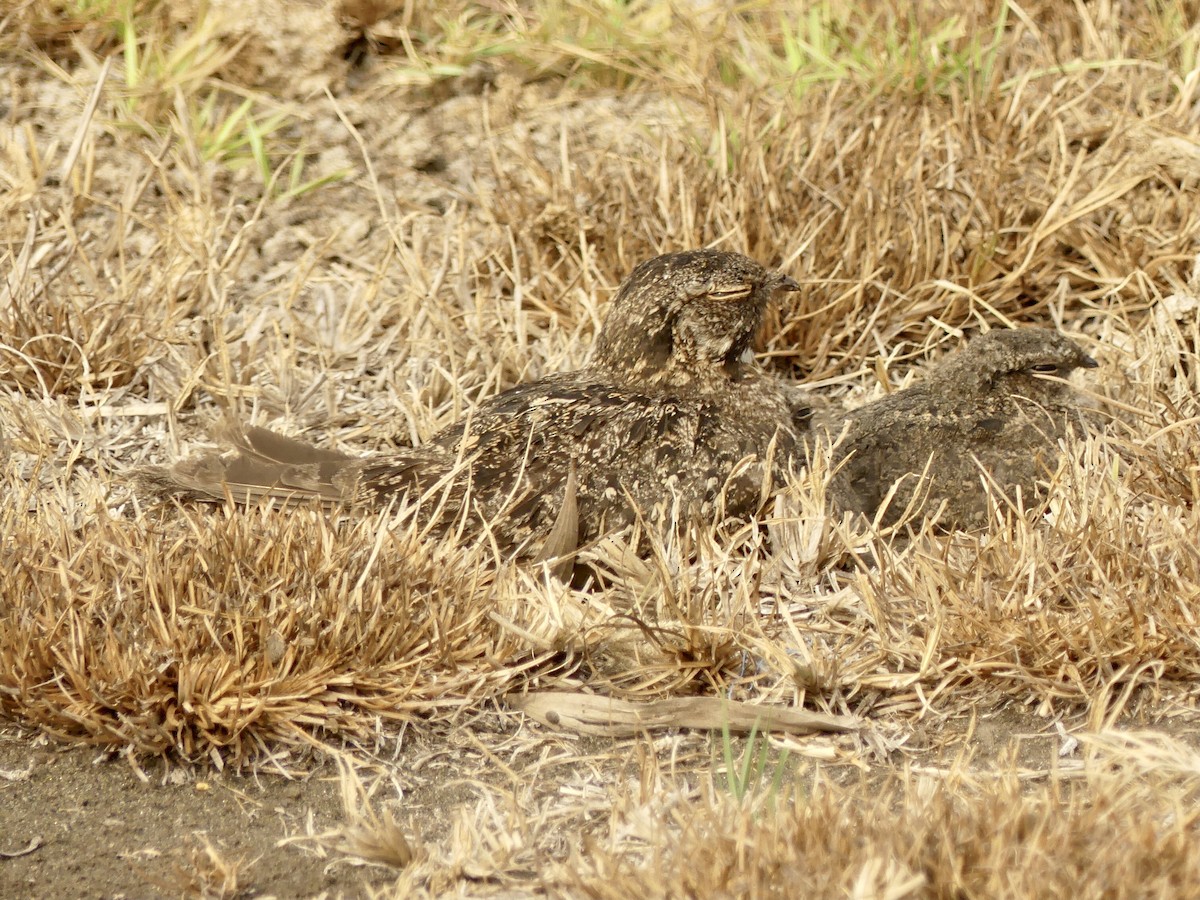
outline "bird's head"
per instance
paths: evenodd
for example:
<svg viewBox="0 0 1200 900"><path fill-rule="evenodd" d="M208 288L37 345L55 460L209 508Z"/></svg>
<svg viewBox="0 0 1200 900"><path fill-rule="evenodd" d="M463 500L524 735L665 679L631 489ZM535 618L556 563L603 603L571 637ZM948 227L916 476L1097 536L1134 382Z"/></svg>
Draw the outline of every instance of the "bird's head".
<svg viewBox="0 0 1200 900"><path fill-rule="evenodd" d="M991 391L998 390L1020 394L1036 401L1051 402L1069 395L1072 390L1067 379L1076 368L1096 368L1097 362L1073 341L1053 329L1031 327L1012 330L994 330L971 341L942 368L940 375L943 380L957 383L965 390Z"/></svg>
<svg viewBox="0 0 1200 900"><path fill-rule="evenodd" d="M656 382L729 376L743 363L768 302L777 290L799 290L797 282L738 253L712 250L695 250L662 255L638 265L623 283L610 306L596 344L592 365L634 382Z"/></svg>

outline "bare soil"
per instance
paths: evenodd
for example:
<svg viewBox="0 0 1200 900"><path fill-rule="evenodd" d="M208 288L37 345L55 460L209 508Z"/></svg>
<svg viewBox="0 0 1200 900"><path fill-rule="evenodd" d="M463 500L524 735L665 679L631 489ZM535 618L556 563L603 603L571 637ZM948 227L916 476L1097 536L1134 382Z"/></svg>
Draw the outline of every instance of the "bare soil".
<svg viewBox="0 0 1200 900"><path fill-rule="evenodd" d="M39 898L131 898L156 896L355 897L393 882L395 873L346 854L337 837L355 819L343 801L339 769L329 761L277 776L264 766L252 775L148 760L133 765L125 755L61 746L33 734L9 730L0 740L0 853L13 854L0 860L0 896ZM511 790L514 782L538 785L522 805L529 815L552 804L564 785L584 779L594 786L615 785L637 775L639 757L649 755L684 772L702 772L721 758L720 738L684 733L652 741L578 737L545 733L531 741L519 737L520 717L486 717L464 729L407 731L402 750L374 757L378 770L399 790L385 802L406 825L419 854L446 844L457 817L471 814L481 798ZM917 727L894 759L926 772L966 764L962 771L989 773L1005 767L1028 773L1047 773L1058 765L1066 737L1045 720L1006 706ZM861 774L855 766L834 764L824 767L824 778L850 783ZM788 783L807 769L803 754L785 764ZM483 877L478 893L494 896L501 885ZM747 747L744 737L732 742L738 760ZM603 832L603 815L594 819L593 828Z"/></svg>
<svg viewBox="0 0 1200 900"><path fill-rule="evenodd" d="M127 898L199 894L204 886L195 883L197 872L204 870L205 848L210 847L238 872L236 896L293 897L333 894L355 895L363 879L352 867L338 864L286 839L336 826L343 818L336 770L328 764L293 780L264 773L252 778L149 761L135 767L124 757L88 749L65 749L25 735L9 733L0 742L0 853L30 852L0 860L0 896L38 898ZM214 883L222 883L213 865Z"/></svg>

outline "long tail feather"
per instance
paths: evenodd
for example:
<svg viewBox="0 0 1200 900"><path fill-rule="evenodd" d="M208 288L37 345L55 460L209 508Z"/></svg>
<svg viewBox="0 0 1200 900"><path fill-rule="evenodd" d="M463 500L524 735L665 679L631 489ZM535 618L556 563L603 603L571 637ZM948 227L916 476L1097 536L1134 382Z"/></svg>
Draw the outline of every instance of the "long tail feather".
<svg viewBox="0 0 1200 900"><path fill-rule="evenodd" d="M228 420L219 430L219 436L233 445L238 454L231 457L209 454L195 459L182 461L169 469L153 469L142 472L142 480L161 491L188 496L196 499L225 500L250 503L268 499L279 506L310 500L333 506L355 500L361 468L356 458L334 451L322 449L259 427L244 428Z"/></svg>

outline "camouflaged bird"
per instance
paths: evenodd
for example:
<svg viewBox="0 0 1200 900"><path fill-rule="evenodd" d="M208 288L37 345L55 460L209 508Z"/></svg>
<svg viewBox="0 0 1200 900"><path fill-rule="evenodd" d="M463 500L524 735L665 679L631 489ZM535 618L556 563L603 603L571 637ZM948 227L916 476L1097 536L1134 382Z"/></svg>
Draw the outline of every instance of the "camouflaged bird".
<svg viewBox="0 0 1200 900"><path fill-rule="evenodd" d="M843 465L831 481L831 498L836 508L861 513L872 519L887 500L880 524L893 525L908 513L936 518L943 527L970 529L984 526L991 516L985 480L1015 503L1018 493L1026 507L1039 496L1038 481L1052 471L1058 459L1058 441L1072 432L1082 433L1083 423L1072 388L1065 379L1077 368L1093 368L1098 364L1071 340L1050 329L996 330L976 338L932 371L925 381L854 410L829 429L834 438L844 426L844 437L834 450L833 463Z"/></svg>
<svg viewBox="0 0 1200 900"><path fill-rule="evenodd" d="M420 500L423 518L442 531L487 532L504 551L543 558L571 553L582 543L632 522L639 513L660 522L672 517L748 517L757 511L772 483L777 485L796 454L806 414L753 359L751 343L773 293L799 289L795 281L736 253L701 250L661 255L636 267L613 298L588 366L516 386L490 399L419 448L361 459L314 447L259 428L232 428L227 435L238 451L232 458L212 456L181 463L153 479L173 491L201 498L290 502L310 498L329 503L386 503L393 499Z"/></svg>

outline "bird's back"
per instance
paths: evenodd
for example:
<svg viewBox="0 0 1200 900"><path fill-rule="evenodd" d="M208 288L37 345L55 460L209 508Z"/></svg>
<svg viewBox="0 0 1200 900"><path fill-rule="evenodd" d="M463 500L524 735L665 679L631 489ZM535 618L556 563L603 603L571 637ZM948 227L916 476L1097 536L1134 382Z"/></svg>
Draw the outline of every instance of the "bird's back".
<svg viewBox="0 0 1200 900"><path fill-rule="evenodd" d="M1036 497L1038 480L1054 467L1057 441L1069 431L1078 414L1066 406L1046 406L1005 392L953 394L952 387L932 380L886 397L846 415L846 433L833 458L843 466L830 485L838 507L873 517L886 500L888 504L882 523L892 525L910 511L931 515L942 506L941 522L950 527L977 527L986 523L990 510L985 480L1011 500L1029 503Z"/></svg>
<svg viewBox="0 0 1200 900"><path fill-rule="evenodd" d="M699 394L641 391L600 381L587 369L517 386L482 404L470 417L436 435L428 445L443 459L462 461L461 497L480 521L487 521L514 546L542 538L564 505L568 479L572 480L581 542L632 521L638 513L651 517L666 504L675 503L697 515L712 515L724 490L729 514L750 514L757 509L763 477L762 461L771 452L780 468L790 461L797 445L782 394L765 391L757 376L728 391ZM388 476L390 461L381 458L363 467L363 484L369 486ZM727 486L726 482L738 462L748 457L759 460Z"/></svg>

